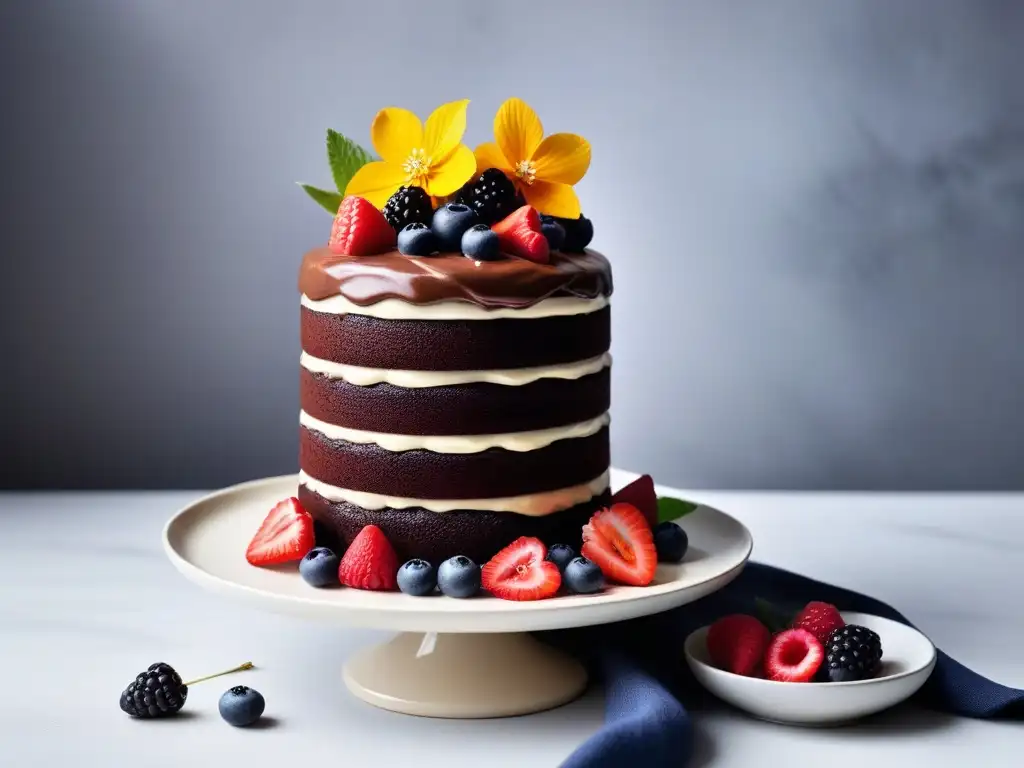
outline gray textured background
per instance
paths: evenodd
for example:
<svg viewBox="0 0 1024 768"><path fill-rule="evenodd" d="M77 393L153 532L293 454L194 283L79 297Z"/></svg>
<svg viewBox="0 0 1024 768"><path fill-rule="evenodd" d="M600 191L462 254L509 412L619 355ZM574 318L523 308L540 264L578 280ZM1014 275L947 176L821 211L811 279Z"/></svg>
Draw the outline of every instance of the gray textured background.
<svg viewBox="0 0 1024 768"><path fill-rule="evenodd" d="M549 129L583 133L595 146L593 168L577 190L616 271L614 453L618 465L651 471L663 482L694 487L773 488L1024 488L1024 4L1008 2L614 2L279 2L135 0L9 0L0 5L0 342L3 362L0 487L211 486L294 469L297 437L297 265L304 250L327 239L330 222L291 182L328 183L322 134L329 125L365 141L373 112L392 102L425 114L441 101L470 97L470 145L489 137L492 114L503 98L517 94L533 104Z"/></svg>

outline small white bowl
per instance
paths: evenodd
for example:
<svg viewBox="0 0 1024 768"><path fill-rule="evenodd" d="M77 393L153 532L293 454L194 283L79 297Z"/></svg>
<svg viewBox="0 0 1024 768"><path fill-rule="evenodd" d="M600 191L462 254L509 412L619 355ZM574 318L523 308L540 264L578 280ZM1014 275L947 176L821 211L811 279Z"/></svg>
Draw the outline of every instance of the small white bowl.
<svg viewBox="0 0 1024 768"><path fill-rule="evenodd" d="M937 652L928 638L915 629L891 620L867 614L842 612L845 623L865 626L880 635L883 651L882 667L878 676L869 680L840 683L799 683L779 682L737 675L712 666L706 645L707 627L696 630L685 641L685 658L698 681L715 696L761 719L793 725L820 726L844 723L887 709L909 698L925 683L935 664Z"/></svg>

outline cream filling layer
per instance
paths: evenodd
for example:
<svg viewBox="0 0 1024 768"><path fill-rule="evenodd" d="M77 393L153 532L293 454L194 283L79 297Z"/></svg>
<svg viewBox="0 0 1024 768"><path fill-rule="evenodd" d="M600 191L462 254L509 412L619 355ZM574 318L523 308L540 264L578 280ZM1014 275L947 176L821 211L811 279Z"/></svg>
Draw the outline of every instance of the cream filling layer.
<svg viewBox="0 0 1024 768"><path fill-rule="evenodd" d="M459 320L532 319L587 314L601 310L610 303L606 296L589 299L570 297L557 297L544 299L532 305L520 308L499 308L489 309L467 301L448 301L419 305L392 298L382 300L367 306L360 306L339 295L320 300L313 300L302 294L301 305L313 311L332 314L351 314L391 320Z"/></svg>
<svg viewBox="0 0 1024 768"><path fill-rule="evenodd" d="M517 452L525 452L543 448L558 440L587 437L595 434L611 421L607 412L596 418L560 427L540 430L500 434L433 436L390 434L353 429L327 423L313 417L304 411L300 411L300 424L323 434L330 439L362 444L375 444L386 450L397 452L412 450L424 450L445 454L470 454L496 448Z"/></svg>
<svg viewBox="0 0 1024 768"><path fill-rule="evenodd" d="M300 483L331 502L346 502L369 510L421 508L437 513L443 513L461 510L516 513L522 515L539 517L555 513L586 502L609 488L609 475L607 471L589 482L557 490L517 496L475 499L442 500L405 498L364 492L341 488L324 483L300 471Z"/></svg>
<svg viewBox="0 0 1024 768"><path fill-rule="evenodd" d="M511 386L521 386L543 379L560 379L575 380L597 372L611 365L611 355L607 353L598 357L559 365L513 369L500 369L469 371L422 371L379 369L342 364L324 360L302 352L299 365L311 372L342 380L357 386L371 386L382 382L404 388L422 388L481 383L490 383Z"/></svg>

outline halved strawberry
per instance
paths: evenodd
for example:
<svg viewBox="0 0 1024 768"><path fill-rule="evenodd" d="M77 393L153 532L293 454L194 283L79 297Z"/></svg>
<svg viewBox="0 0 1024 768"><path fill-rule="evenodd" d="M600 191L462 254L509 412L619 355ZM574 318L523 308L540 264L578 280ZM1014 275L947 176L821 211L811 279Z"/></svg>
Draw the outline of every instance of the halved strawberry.
<svg viewBox="0 0 1024 768"><path fill-rule="evenodd" d="M481 574L481 587L500 599L520 601L537 600L555 596L561 585L561 575L556 564L546 560L547 551L545 545L538 539L530 537L521 537L502 550L483 566Z"/></svg>
<svg viewBox="0 0 1024 768"><path fill-rule="evenodd" d="M612 498L612 503L626 503L635 506L643 515L649 526L653 529L658 523L657 497L652 477L648 475L643 475L615 493Z"/></svg>
<svg viewBox="0 0 1024 768"><path fill-rule="evenodd" d="M315 545L313 519L296 498L292 497L279 502L272 508L249 544L246 553L246 559L252 565L263 566L301 560Z"/></svg>
<svg viewBox="0 0 1024 768"><path fill-rule="evenodd" d="M627 585L645 586L651 582L655 574L657 565L657 554L651 529L643 515L634 505L626 503L616 503L609 508L598 511L583 528L582 534L583 542L581 554L596 563L608 579Z"/></svg>
<svg viewBox="0 0 1024 768"><path fill-rule="evenodd" d="M774 637L766 650L764 658L764 668L767 679L784 682L810 682L818 671L825 657L824 647L810 631L803 629L789 629L778 634Z"/></svg>
<svg viewBox="0 0 1024 768"><path fill-rule="evenodd" d="M396 232L387 221L382 212L366 199L355 196L347 196L342 201L337 214L334 220L328 246L331 251L336 253L359 256L383 253L394 248L396 243Z"/></svg>
<svg viewBox="0 0 1024 768"><path fill-rule="evenodd" d="M550 248L547 238L541 233L542 225L538 211L531 206L525 205L510 214L504 219L492 225L491 229L498 234L501 249L516 256L539 263L548 263L550 256Z"/></svg>
<svg viewBox="0 0 1024 768"><path fill-rule="evenodd" d="M339 581L343 585L360 589L384 591L397 589L397 573L399 566L397 555L382 530L375 525L367 525L359 532L346 551L339 565Z"/></svg>
<svg viewBox="0 0 1024 768"><path fill-rule="evenodd" d="M709 629L706 639L708 653L714 665L721 669L743 676L756 676L761 670L762 660L766 649L771 641L771 634L766 626L754 617L741 614L732 614L717 620Z"/></svg>

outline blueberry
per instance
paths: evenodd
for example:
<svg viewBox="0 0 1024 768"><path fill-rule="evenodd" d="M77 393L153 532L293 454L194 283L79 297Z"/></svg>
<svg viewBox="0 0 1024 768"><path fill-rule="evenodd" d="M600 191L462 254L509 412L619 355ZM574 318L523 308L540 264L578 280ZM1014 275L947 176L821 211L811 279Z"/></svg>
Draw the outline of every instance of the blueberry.
<svg viewBox="0 0 1024 768"><path fill-rule="evenodd" d="M548 216L541 216L542 225L540 230L547 240L551 250L559 250L563 245L566 238L566 230L561 224L552 217Z"/></svg>
<svg viewBox="0 0 1024 768"><path fill-rule="evenodd" d="M572 559L576 556L574 550L570 546L563 544L554 544L548 549L548 553L546 559L556 564L560 571L564 573L566 567Z"/></svg>
<svg viewBox="0 0 1024 768"><path fill-rule="evenodd" d="M451 558L443 562L438 569L437 579L439 588L444 595L456 598L466 598L474 596L480 590L481 578L480 567L467 557L460 555Z"/></svg>
<svg viewBox="0 0 1024 768"><path fill-rule="evenodd" d="M654 528L654 539L659 561L677 563L681 562L688 548L688 536L682 528L673 522L662 522Z"/></svg>
<svg viewBox="0 0 1024 768"><path fill-rule="evenodd" d="M248 726L256 722L264 712L265 704L264 697L258 692L246 686L235 686L224 693L219 700L218 709L223 719L233 726L240 727Z"/></svg>
<svg viewBox="0 0 1024 768"><path fill-rule="evenodd" d="M437 584L437 578L435 570L429 562L421 559L412 559L407 562L398 570L397 581L400 591L413 596L424 596L433 592Z"/></svg>
<svg viewBox="0 0 1024 768"><path fill-rule="evenodd" d="M477 215L469 206L459 203L449 203L439 208L434 214L432 222L432 229L437 239L439 250L443 252L455 252L460 251L462 236L469 228L478 222Z"/></svg>
<svg viewBox="0 0 1024 768"><path fill-rule="evenodd" d="M598 565L585 557L580 556L573 559L566 565L563 582L570 591L580 594L587 594L601 591L605 585L605 580L602 572Z"/></svg>
<svg viewBox="0 0 1024 768"><path fill-rule="evenodd" d="M565 229L565 239L561 249L565 252L583 252L592 239L594 234L593 223L582 215L577 219L558 219L558 223Z"/></svg>
<svg viewBox="0 0 1024 768"><path fill-rule="evenodd" d="M397 239L398 250L403 254L411 256L429 256L439 251L439 246L437 238L431 229L425 223L415 222L407 225L399 231Z"/></svg>
<svg viewBox="0 0 1024 768"><path fill-rule="evenodd" d="M475 224L465 231L461 240L461 250L466 256L479 261L488 261L500 259L499 242L498 235L485 224Z"/></svg>
<svg viewBox="0 0 1024 768"><path fill-rule="evenodd" d="M338 570L341 559L331 550L325 547L316 547L306 554L299 563L299 572L303 579L312 586L317 587L335 586L339 584Z"/></svg>

